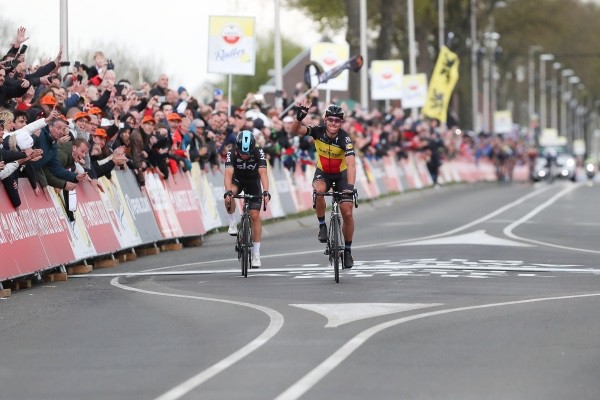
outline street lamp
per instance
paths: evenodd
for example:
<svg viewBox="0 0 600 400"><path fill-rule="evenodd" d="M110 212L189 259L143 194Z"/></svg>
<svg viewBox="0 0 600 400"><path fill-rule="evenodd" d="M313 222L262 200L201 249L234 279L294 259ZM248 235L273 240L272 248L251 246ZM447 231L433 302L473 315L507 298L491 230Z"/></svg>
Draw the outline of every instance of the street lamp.
<svg viewBox="0 0 600 400"><path fill-rule="evenodd" d="M535 70L534 72L535 65L535 61L534 56L535 52L543 50L542 46L535 45L529 47L528 58L528 83L529 87L528 94L528 120L531 129L531 122L533 121L535 112Z"/></svg>
<svg viewBox="0 0 600 400"><path fill-rule="evenodd" d="M574 71L571 69L566 69L561 72L561 115L560 119L561 125L561 135L567 135L567 101L569 100L568 96L570 96L570 92L568 91L567 78L568 78L574 75Z"/></svg>
<svg viewBox="0 0 600 400"><path fill-rule="evenodd" d="M546 119L546 108L547 104L546 97L546 74L545 61L552 61L555 57L551 54L544 53L539 56L540 62L540 129L543 135L543 131L546 127L547 120Z"/></svg>
<svg viewBox="0 0 600 400"><path fill-rule="evenodd" d="M560 63L556 62L551 66L553 67L552 82L551 105L551 127L558 130L558 112L557 103L558 91L557 74L562 66Z"/></svg>
<svg viewBox="0 0 600 400"><path fill-rule="evenodd" d="M483 79L483 128L485 133L490 133L490 120L491 122L490 113L490 84L492 77L490 59L493 63L493 57L495 57L496 49L500 35L496 32L484 32L484 46L485 44L482 68L483 67L482 75Z"/></svg>
<svg viewBox="0 0 600 400"><path fill-rule="evenodd" d="M479 131L478 122L478 116L479 112L478 105L478 78L477 55L479 48L476 37L476 0L471 0L470 6L471 10L470 26L471 42L471 86L472 108L472 128L475 132Z"/></svg>
<svg viewBox="0 0 600 400"><path fill-rule="evenodd" d="M580 83L580 78L576 76L572 76L567 80L570 85L569 94L569 113L568 120L570 125L568 129L570 135L571 141L571 145L575 138L576 112L575 112L578 104L577 99L574 95L575 84L576 85Z"/></svg>

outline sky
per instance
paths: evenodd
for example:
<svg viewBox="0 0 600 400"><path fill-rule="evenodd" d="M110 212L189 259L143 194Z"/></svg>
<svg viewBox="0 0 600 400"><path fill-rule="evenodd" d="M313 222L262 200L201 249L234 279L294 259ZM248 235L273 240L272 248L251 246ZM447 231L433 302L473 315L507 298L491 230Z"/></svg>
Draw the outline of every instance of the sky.
<svg viewBox="0 0 600 400"><path fill-rule="evenodd" d="M255 25L258 36L263 32L272 32L274 27L274 0L177 0L161 1L105 0L101 1L79 0L68 0L69 42L69 54L76 55L79 49L102 50L110 59L110 48L99 48L99 43L113 44L145 57L161 59L164 71L170 78L170 87L186 86L191 92L207 80L216 81L222 76L207 73L206 64L209 15L255 17ZM60 0L28 0L15 7L15 0L0 0L0 11L3 17L13 21L16 25L26 27L30 39L25 43L55 58L60 46ZM280 29L282 37L306 48L319 41L320 37L313 22L297 11L282 6L280 8ZM92 60L87 60L86 64L91 65Z"/></svg>

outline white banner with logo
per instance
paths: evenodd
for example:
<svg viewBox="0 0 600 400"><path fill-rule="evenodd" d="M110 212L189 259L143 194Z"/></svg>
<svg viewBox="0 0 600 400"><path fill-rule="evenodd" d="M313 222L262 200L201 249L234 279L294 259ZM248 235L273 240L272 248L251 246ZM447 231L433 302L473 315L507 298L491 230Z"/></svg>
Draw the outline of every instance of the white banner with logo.
<svg viewBox="0 0 600 400"><path fill-rule="evenodd" d="M402 86L404 74L404 65L402 60L388 60L384 61L380 60L374 60L371 64L371 99L376 100L398 99L402 98L403 90Z"/></svg>
<svg viewBox="0 0 600 400"><path fill-rule="evenodd" d="M427 99L428 87L426 73L420 73L418 74L413 74L405 75L402 84L402 108L406 109L422 107L425 103Z"/></svg>
<svg viewBox="0 0 600 400"><path fill-rule="evenodd" d="M209 23L208 56L208 73L244 75L255 75L256 50L255 29L255 17L216 16L209 16Z"/></svg>
<svg viewBox="0 0 600 400"><path fill-rule="evenodd" d="M324 72L326 72L343 63L349 59L349 54L350 50L348 44L338 44L327 42L315 43L311 48L310 60L318 63L322 67ZM333 90L344 91L348 90L348 70L344 70L340 75L320 85L319 88Z"/></svg>

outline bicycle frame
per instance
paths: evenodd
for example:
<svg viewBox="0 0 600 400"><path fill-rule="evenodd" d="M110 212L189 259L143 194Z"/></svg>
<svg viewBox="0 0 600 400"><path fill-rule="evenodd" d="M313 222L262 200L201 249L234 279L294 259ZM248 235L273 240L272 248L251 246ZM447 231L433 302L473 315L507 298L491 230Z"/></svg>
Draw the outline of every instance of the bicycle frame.
<svg viewBox="0 0 600 400"><path fill-rule="evenodd" d="M251 251L253 246L252 227L249 209L250 200L258 198L262 198L263 196L243 194L238 194L233 196L234 199L244 199L243 203L241 221L237 236L235 249L238 254L238 259L241 264L241 271L243 276L247 278L248 269L252 268L251 261ZM266 210L266 204L264 204L263 210Z"/></svg>
<svg viewBox="0 0 600 400"><path fill-rule="evenodd" d="M326 245L325 254L329 256L329 264L334 266L334 274L335 282L339 284L339 276L340 264L343 264L344 242L341 223L342 219L339 209L339 204L344 193L336 191L334 184L332 191L320 193L320 192L313 191L313 208L316 208L316 196L327 196L331 197L331 209L329 225L328 238ZM356 189L352 193L355 208L358 208L358 197Z"/></svg>

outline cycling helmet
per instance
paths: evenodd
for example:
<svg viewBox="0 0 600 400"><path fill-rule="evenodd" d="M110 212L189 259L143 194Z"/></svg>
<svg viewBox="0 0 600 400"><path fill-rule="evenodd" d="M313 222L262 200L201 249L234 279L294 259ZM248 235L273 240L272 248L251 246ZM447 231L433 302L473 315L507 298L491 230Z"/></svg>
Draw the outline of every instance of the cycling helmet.
<svg viewBox="0 0 600 400"><path fill-rule="evenodd" d="M256 141L252 132L248 130L244 130L238 134L236 141L236 145L237 149L240 154L248 155L255 146L256 145Z"/></svg>
<svg viewBox="0 0 600 400"><path fill-rule="evenodd" d="M344 119L344 112L340 106L333 104L327 108L327 109L325 113L325 118L332 116Z"/></svg>

